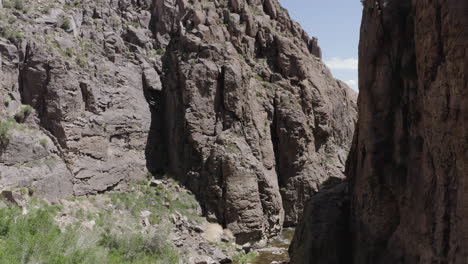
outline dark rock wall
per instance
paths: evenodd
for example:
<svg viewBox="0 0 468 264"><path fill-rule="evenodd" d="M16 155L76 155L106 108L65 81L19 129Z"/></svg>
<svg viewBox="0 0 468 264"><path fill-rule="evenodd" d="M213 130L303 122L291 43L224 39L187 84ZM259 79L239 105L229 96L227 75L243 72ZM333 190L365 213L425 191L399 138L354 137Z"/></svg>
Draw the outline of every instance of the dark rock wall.
<svg viewBox="0 0 468 264"><path fill-rule="evenodd" d="M154 5L153 30L160 47L164 49L161 102L156 114L162 118L164 124L153 135L164 138L165 164L154 160L153 169L173 175L198 195L207 215L218 220L236 234L238 242L263 239L278 232L283 225L295 225L306 201L330 176L343 177L344 163L352 135L356 114L355 104L356 94L343 83L335 80L317 55L321 53L316 39L312 40L276 1L169 1L157 0Z"/></svg>
<svg viewBox="0 0 468 264"><path fill-rule="evenodd" d="M466 194L468 170L468 79L467 75L468 51L468 2L463 0L437 1L416 0L410 1L385 1L365 1L359 53L359 69L360 93L358 101L359 119L346 173L350 182L350 211L348 227L351 237L348 243L352 256L351 260L340 262L330 258L321 262L313 261L315 252L309 255L310 262L297 259L295 263L468 263L467 208L468 198ZM305 237L303 243L312 244L328 243L325 247L336 248L339 241L314 241L315 237ZM318 217L310 213L304 221L311 221L308 226L315 224ZM302 248L291 248L293 255L307 254ZM327 221L336 221L333 217Z"/></svg>
<svg viewBox="0 0 468 264"><path fill-rule="evenodd" d="M357 130L357 140L348 174L352 183L351 228L355 263L464 263L468 261L466 226L468 197L463 191L467 186L466 179L468 175L468 96L466 68L468 61L468 2L462 0L440 1L428 1L418 0L410 3L402 1L387 1L379 7L366 2L361 32L360 53L360 89L359 110L360 118Z"/></svg>

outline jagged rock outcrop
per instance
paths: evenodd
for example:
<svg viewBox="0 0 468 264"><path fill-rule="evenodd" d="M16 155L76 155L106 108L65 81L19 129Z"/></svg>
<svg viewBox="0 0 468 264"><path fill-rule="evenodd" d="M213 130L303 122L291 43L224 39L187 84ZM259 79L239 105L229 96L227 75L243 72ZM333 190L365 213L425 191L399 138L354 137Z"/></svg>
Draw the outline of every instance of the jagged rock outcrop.
<svg viewBox="0 0 468 264"><path fill-rule="evenodd" d="M294 225L302 211L304 202L331 176L341 177L355 121L355 93L343 83L334 79L319 57L321 52L316 39L312 40L275 0L255 1L181 1L157 0L153 9L155 38L165 52L163 59L162 91L155 92L152 96L162 102L153 108L154 120L163 120L153 125L153 138L160 138L165 147L148 151L155 161L151 170L158 172L165 171L173 175L197 194L207 214L216 219L235 233L238 241L259 240L280 230L284 220L284 225ZM159 162L165 153L167 164Z"/></svg>
<svg viewBox="0 0 468 264"><path fill-rule="evenodd" d="M59 1L27 2L20 5L9 1L0 12L0 50L2 65L0 72L0 113L4 136L10 139L6 147L0 151L0 186L5 187L19 185L33 187L40 183L45 188L35 188L49 198L91 194L113 189L124 190L130 182L146 176L145 150L152 116L143 90L161 89L159 76L156 70L160 55L152 48L149 24L151 18L149 1ZM24 120L14 120L26 105L33 106L30 116ZM55 166L48 166L48 160L54 160ZM20 130L32 131L26 134Z"/></svg>
<svg viewBox="0 0 468 264"><path fill-rule="evenodd" d="M350 239L348 244L351 249L351 259L344 262L333 261L332 257L322 262L306 262L298 260L292 263L468 263L468 240L466 234L468 213L466 209L468 198L465 192L468 173L468 101L466 67L468 60L468 2L463 0L435 1L416 0L411 2L391 0L379 5L380 1L365 1L360 44L359 73L360 87L359 104L359 119L346 173L350 182L350 210L348 228ZM308 254L297 247L292 247L292 255ZM322 243L313 237L306 237L302 243ZM338 241L329 241L328 248L335 248ZM318 217L309 215L309 220Z"/></svg>
<svg viewBox="0 0 468 264"><path fill-rule="evenodd" d="M0 99L6 106L0 108L4 139L0 148L0 188L40 186L36 193L59 198L74 195L80 196L115 190L125 190L131 182L146 176L147 168L154 174L166 173L178 179L196 194L207 216L233 231L239 243L263 240L278 233L283 225L295 225L302 212L304 203L330 176L343 178L344 165L353 132L356 115L356 94L343 83L335 79L321 60L321 51L316 38L311 39L280 5L277 0L218 0L214 1L176 0L127 0L79 1L45 1L7 2L0 10L0 50L2 61L0 73ZM22 128L36 131L37 137L21 134ZM49 166L45 160L56 160L56 166ZM23 168L25 164L32 164L30 169Z"/></svg>

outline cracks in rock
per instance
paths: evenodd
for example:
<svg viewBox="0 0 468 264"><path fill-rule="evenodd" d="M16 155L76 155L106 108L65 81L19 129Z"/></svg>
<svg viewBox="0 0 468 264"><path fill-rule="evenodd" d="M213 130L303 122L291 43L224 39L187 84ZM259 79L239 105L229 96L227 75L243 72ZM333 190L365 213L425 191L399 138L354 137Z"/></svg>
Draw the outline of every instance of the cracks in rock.
<svg viewBox="0 0 468 264"><path fill-rule="evenodd" d="M97 194L101 194L106 193L112 191L121 184L124 180L125 179L120 179L119 181L114 184L111 185L106 188L107 189L102 190L98 190L97 193Z"/></svg>
<svg viewBox="0 0 468 264"><path fill-rule="evenodd" d="M431 78L430 83L432 83L435 81L439 74L440 67L445 61L444 43L444 39L442 35L442 14L441 16L442 5L439 3L437 7L435 8L436 12L435 22L437 34L437 57L435 62L432 66Z"/></svg>
<svg viewBox="0 0 468 264"><path fill-rule="evenodd" d="M146 165L149 171L154 174L164 174L167 165L166 162L166 154L167 147L165 143L161 143L158 141L165 137L165 131L164 112L165 106L163 98L164 90L164 84L161 82L163 86L161 91L151 89L146 85L144 73L142 73L143 92L151 113L151 121L150 130L148 134L147 142L145 150L146 161Z"/></svg>
<svg viewBox="0 0 468 264"><path fill-rule="evenodd" d="M220 74L218 76L216 91L214 102L215 106L216 118L216 123L222 120L222 127L223 131L227 130L231 128L234 122L242 122L242 120L233 112L228 109L225 104L225 78L226 70L225 66L222 66Z"/></svg>
<svg viewBox="0 0 468 264"><path fill-rule="evenodd" d="M89 89L88 85L85 83L80 82L80 84L79 84L82 100L84 102L84 106L85 110L92 113L97 114L96 107L95 109L94 102L94 98L92 93Z"/></svg>
<svg viewBox="0 0 468 264"><path fill-rule="evenodd" d="M457 167L456 164L456 159L451 156L447 159L455 161L455 164L453 164L453 167L448 167L444 169L443 178L443 188L444 192L443 197L444 210L442 218L442 255L444 259L448 259L451 247L451 241L450 241L452 230L452 216L454 208L456 208L456 200L458 188L456 188L457 184L458 178L452 175L456 175L452 170ZM444 164L449 164L448 162Z"/></svg>
<svg viewBox="0 0 468 264"><path fill-rule="evenodd" d="M226 219L227 219L226 212L226 197L227 191L226 184L226 180L224 176L223 169L223 161L221 160L218 168L219 172L219 181L221 184L222 192L222 196L220 202L219 200L220 205L218 205L218 210L216 211L221 211L220 214L222 217L222 219L217 219L222 222L221 223L223 227L223 228L227 228L227 224Z"/></svg>
<svg viewBox="0 0 468 264"><path fill-rule="evenodd" d="M273 104L273 115L272 122L270 126L270 131L273 148L275 160L275 169L278 180L278 182L280 189L286 184L282 181L282 179L284 177L280 177L280 156L279 143L279 139L277 134L278 124L278 102L276 98L275 97Z"/></svg>
<svg viewBox="0 0 468 264"><path fill-rule="evenodd" d="M214 100L216 117L215 115L215 121L217 124L222 117L220 116L222 113L224 109L224 83L225 67L222 67L221 70L220 74L218 75L216 91ZM223 130L224 128L224 123L223 125Z"/></svg>
<svg viewBox="0 0 468 264"><path fill-rule="evenodd" d="M46 78L42 91L38 91L37 93L40 94L39 101L34 102L32 92L27 90L27 83L24 83L27 81L26 72L28 68L28 64L32 55L31 46L29 43L26 45L26 49L23 60L19 66L18 83L18 87L21 99L22 104L31 105L37 111L38 115L40 121L39 128L43 133L49 137L57 149L57 154L64 164L67 170L73 178L73 171L70 162L67 158L63 148L66 145L62 142L61 142L59 137L53 133L49 126L46 125L47 115L43 115L46 111L46 99L48 92L46 88L50 81L50 68L49 63L45 64Z"/></svg>

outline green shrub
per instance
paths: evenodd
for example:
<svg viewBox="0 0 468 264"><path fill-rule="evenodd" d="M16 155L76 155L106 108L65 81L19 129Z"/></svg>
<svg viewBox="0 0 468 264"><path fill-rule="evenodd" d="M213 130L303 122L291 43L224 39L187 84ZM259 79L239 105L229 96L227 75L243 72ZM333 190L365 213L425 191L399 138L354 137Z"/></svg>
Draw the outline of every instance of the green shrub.
<svg viewBox="0 0 468 264"><path fill-rule="evenodd" d="M255 77L255 79L259 81L260 82L264 82L265 81L263 77L257 74Z"/></svg>
<svg viewBox="0 0 468 264"><path fill-rule="evenodd" d="M7 39L14 43L15 43L23 39L24 39L24 35L10 26L6 26L1 28L0 29L0 37L6 38Z"/></svg>
<svg viewBox="0 0 468 264"><path fill-rule="evenodd" d="M16 121L11 119L7 119L0 122L0 147L4 147L8 144L11 139L10 130L16 125Z"/></svg>
<svg viewBox="0 0 468 264"><path fill-rule="evenodd" d="M72 30L71 29L71 22L69 18L68 17L64 17L62 23L60 27L61 28L66 31Z"/></svg>
<svg viewBox="0 0 468 264"><path fill-rule="evenodd" d="M7 97L4 101L4 105L7 107L8 107L10 103L12 100L12 99L8 97L8 99Z"/></svg>
<svg viewBox="0 0 468 264"><path fill-rule="evenodd" d="M15 0L14 4L14 8L18 10L23 10L24 8L24 6L23 1L25 0Z"/></svg>
<svg viewBox="0 0 468 264"><path fill-rule="evenodd" d="M32 209L28 214L23 215L19 208L0 208L0 259L5 263L13 264L28 263L47 263L54 264L77 263L92 263L96 260L91 250L83 250L76 247L79 234L76 229L70 228L63 232L54 224L53 218L57 212L57 207L47 206L45 208L39 209Z"/></svg>
<svg viewBox="0 0 468 264"><path fill-rule="evenodd" d="M41 12L44 14L50 14L52 9L50 5L46 5L42 10Z"/></svg>
<svg viewBox="0 0 468 264"><path fill-rule="evenodd" d="M40 141L39 139L39 144L44 147L46 147L48 142L47 139L41 139Z"/></svg>
<svg viewBox="0 0 468 264"><path fill-rule="evenodd" d="M32 113L33 109L30 105L22 105L20 111L15 114L15 116L14 116L16 121L21 123L22 122Z"/></svg>
<svg viewBox="0 0 468 264"><path fill-rule="evenodd" d="M74 51L72 49L68 48L67 47L64 53L65 56L70 57L70 58L74 56Z"/></svg>
<svg viewBox="0 0 468 264"><path fill-rule="evenodd" d="M88 61L87 57L82 55L78 55L75 60L78 66L82 68L87 68L88 66Z"/></svg>
<svg viewBox="0 0 468 264"><path fill-rule="evenodd" d="M93 264L97 263L108 264L177 264L179 260L178 251L167 242L166 232L158 232L152 235L144 234L133 231L124 231L110 232L111 223L102 221L97 222L100 226L104 225L108 229L98 229L105 230L101 234L100 239L91 231L80 229L80 224L71 225L61 229L55 224L54 219L62 209L57 206L50 206L44 203L40 204L36 203L28 208L29 212L23 216L21 208L0 208L0 263L16 264L31 263L60 264ZM83 213L83 217L90 217ZM102 214L103 218L109 217Z"/></svg>
<svg viewBox="0 0 468 264"><path fill-rule="evenodd" d="M165 50L161 48L160 48L156 50L156 53L159 55L163 55L165 52Z"/></svg>
<svg viewBox="0 0 468 264"><path fill-rule="evenodd" d="M252 252L248 253L241 253L233 257L233 263L236 264L243 264L251 262L257 255L256 253Z"/></svg>
<svg viewBox="0 0 468 264"><path fill-rule="evenodd" d="M12 16L8 18L8 22L9 24L13 24L16 23L17 20L16 17Z"/></svg>
<svg viewBox="0 0 468 264"><path fill-rule="evenodd" d="M166 243L167 238L158 234L152 236L148 236L138 233L121 235L117 235L105 232L104 232L100 241L99 244L109 249L110 250L109 259L111 259L113 263L154 263L177 264L179 259L177 251Z"/></svg>
<svg viewBox="0 0 468 264"><path fill-rule="evenodd" d="M6 0L3 2L3 7L6 8L12 8L14 7L14 3L12 1Z"/></svg>

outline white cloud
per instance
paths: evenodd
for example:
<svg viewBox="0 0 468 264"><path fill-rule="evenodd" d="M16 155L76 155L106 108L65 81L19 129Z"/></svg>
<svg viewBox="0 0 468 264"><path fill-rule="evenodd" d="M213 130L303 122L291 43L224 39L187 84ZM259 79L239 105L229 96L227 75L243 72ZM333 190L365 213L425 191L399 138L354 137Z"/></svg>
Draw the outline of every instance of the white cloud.
<svg viewBox="0 0 468 264"><path fill-rule="evenodd" d="M356 80L349 80L345 82L348 86L356 86L357 84Z"/></svg>
<svg viewBox="0 0 468 264"><path fill-rule="evenodd" d="M357 91L358 91L358 84L356 80L349 80L344 82L351 88Z"/></svg>
<svg viewBox="0 0 468 264"><path fill-rule="evenodd" d="M358 68L358 59L352 58L348 58L344 59L335 57L331 59L326 61L325 62L328 67L332 69L338 69L357 70Z"/></svg>

